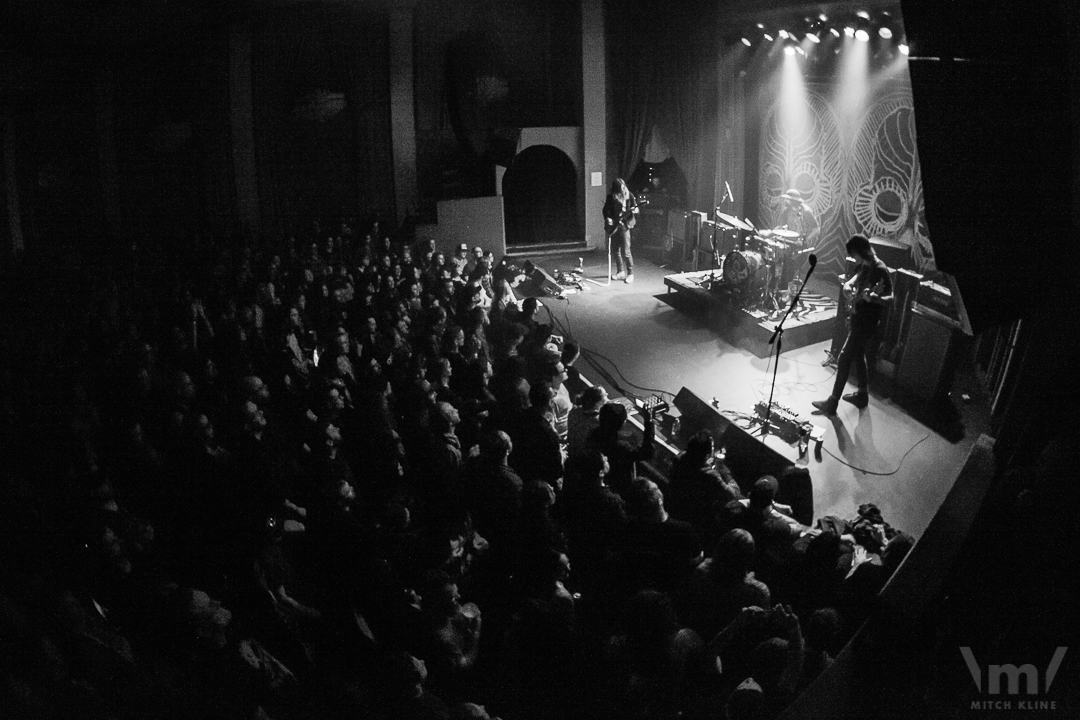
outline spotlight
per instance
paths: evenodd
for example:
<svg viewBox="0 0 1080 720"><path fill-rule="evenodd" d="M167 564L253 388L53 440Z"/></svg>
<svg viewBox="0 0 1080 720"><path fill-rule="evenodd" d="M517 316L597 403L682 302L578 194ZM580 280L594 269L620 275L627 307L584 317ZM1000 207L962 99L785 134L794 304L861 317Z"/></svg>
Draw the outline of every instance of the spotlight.
<svg viewBox="0 0 1080 720"><path fill-rule="evenodd" d="M878 32L879 36L883 39L888 39L892 38L893 34L892 30L886 26L882 26Z"/></svg>
<svg viewBox="0 0 1080 720"><path fill-rule="evenodd" d="M784 51L785 55L789 56L793 56L795 54L796 48L790 45L784 46Z"/></svg>
<svg viewBox="0 0 1080 720"><path fill-rule="evenodd" d="M764 36L765 40L769 41L770 42L774 41L774 37L768 33L765 33Z"/></svg>
<svg viewBox="0 0 1080 720"><path fill-rule="evenodd" d="M764 25L764 24L759 22L756 25L757 28L763 30L765 26Z"/></svg>
<svg viewBox="0 0 1080 720"><path fill-rule="evenodd" d="M902 55L907 56L909 55L910 49L907 44L899 44L899 50Z"/></svg>
<svg viewBox="0 0 1080 720"><path fill-rule="evenodd" d="M807 55L806 51L800 46L795 46L795 50L796 52L804 57L808 56Z"/></svg>
<svg viewBox="0 0 1080 720"><path fill-rule="evenodd" d="M829 33L833 36L837 38L839 38L841 34L836 28L830 28Z"/></svg>
<svg viewBox="0 0 1080 720"><path fill-rule="evenodd" d="M855 38L862 42L869 42L869 33L864 29L859 28L855 33Z"/></svg>
<svg viewBox="0 0 1080 720"><path fill-rule="evenodd" d="M819 20L822 22L826 22L828 21L828 17L825 13L821 13L819 16Z"/></svg>
<svg viewBox="0 0 1080 720"><path fill-rule="evenodd" d="M788 39L791 37L789 33L785 29L781 29L778 34L779 37L783 39Z"/></svg>
<svg viewBox="0 0 1080 720"><path fill-rule="evenodd" d="M870 20L870 16L868 12L864 10L861 10L856 13L857 16L866 20Z"/></svg>
<svg viewBox="0 0 1080 720"><path fill-rule="evenodd" d="M818 35L814 33L807 33L806 38L812 42L812 43L816 44L820 43L820 39Z"/></svg>
<svg viewBox="0 0 1080 720"><path fill-rule="evenodd" d="M751 41L748 38L744 37L741 40L742 44L743 44L748 47L751 47L752 45Z"/></svg>
<svg viewBox="0 0 1080 720"><path fill-rule="evenodd" d="M844 33L846 37L851 38L855 36L855 29L849 26L844 28Z"/></svg>

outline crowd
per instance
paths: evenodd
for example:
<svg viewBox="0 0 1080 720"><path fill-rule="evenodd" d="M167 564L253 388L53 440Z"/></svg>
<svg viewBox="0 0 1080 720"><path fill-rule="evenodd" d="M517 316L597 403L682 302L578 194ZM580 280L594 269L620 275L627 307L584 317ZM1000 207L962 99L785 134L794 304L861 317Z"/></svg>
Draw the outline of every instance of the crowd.
<svg viewBox="0 0 1080 720"><path fill-rule="evenodd" d="M518 269L475 248L443 255L432 242L394 243L375 225L358 234L344 224L264 248L186 248L183 263L164 258L121 269L86 268L27 281L21 308L6 319L2 391L6 496L0 584L0 702L19 717L454 718L771 718L820 673L869 611L873 598L912 543L871 506L806 528L775 500L778 479L765 477L742 489L715 455L708 433L695 434L667 478L642 471L655 452L652 417L644 413L644 434L626 434L627 408L578 380L578 345L556 333L535 297L517 298Z"/></svg>

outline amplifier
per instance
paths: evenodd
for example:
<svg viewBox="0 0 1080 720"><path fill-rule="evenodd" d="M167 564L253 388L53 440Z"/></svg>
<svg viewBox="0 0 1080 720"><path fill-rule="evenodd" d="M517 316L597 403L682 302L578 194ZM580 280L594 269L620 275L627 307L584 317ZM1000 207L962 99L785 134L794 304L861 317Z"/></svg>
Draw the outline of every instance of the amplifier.
<svg viewBox="0 0 1080 720"><path fill-rule="evenodd" d="M919 284L916 298L916 302L921 305L934 310L955 320L960 320L956 304L953 299L951 290L947 287L930 280L925 280Z"/></svg>

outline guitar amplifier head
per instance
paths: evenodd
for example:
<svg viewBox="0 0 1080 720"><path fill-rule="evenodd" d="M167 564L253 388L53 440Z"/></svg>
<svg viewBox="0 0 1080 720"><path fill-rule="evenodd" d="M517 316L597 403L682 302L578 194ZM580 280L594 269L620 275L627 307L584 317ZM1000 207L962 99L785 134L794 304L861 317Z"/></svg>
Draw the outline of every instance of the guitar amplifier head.
<svg viewBox="0 0 1080 720"><path fill-rule="evenodd" d="M959 314L950 289L931 280L924 280L919 285L916 297L916 303L932 309L954 320L959 320Z"/></svg>

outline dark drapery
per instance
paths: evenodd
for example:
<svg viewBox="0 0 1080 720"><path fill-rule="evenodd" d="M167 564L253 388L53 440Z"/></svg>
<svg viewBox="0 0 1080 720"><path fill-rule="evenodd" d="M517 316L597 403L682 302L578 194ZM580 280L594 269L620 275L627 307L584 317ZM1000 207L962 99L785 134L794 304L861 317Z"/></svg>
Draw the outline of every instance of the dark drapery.
<svg viewBox="0 0 1080 720"><path fill-rule="evenodd" d="M389 76L389 23L386 13L333 5L299 5L275 8L260 16L253 26L252 67L253 122L262 229L269 236L308 227L312 220L332 223L344 218L394 215L394 197L390 121ZM346 106L337 114L318 121L296 111L301 99L314 92L343 93Z"/></svg>
<svg viewBox="0 0 1080 720"><path fill-rule="evenodd" d="M637 0L610 0L607 5L609 59L608 76L611 87L612 105L609 123L618 160L616 172L627 177L642 159L654 127L678 164L685 171L688 182L688 205L693 209L712 209L719 197L716 191L718 54L714 7L699 3L644 3Z"/></svg>

